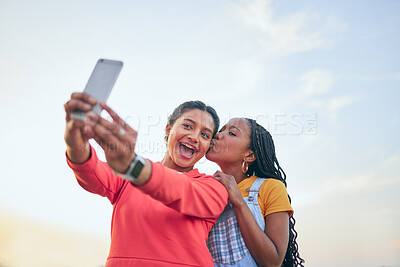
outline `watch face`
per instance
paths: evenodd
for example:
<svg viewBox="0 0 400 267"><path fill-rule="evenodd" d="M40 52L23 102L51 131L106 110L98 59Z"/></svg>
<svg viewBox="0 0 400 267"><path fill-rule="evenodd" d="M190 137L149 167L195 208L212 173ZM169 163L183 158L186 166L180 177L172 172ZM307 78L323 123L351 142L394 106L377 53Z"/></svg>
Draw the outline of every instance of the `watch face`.
<svg viewBox="0 0 400 267"><path fill-rule="evenodd" d="M135 165L131 172L130 171L130 176L134 177L136 180L140 174L141 171L144 166L144 164L141 160L137 160Z"/></svg>

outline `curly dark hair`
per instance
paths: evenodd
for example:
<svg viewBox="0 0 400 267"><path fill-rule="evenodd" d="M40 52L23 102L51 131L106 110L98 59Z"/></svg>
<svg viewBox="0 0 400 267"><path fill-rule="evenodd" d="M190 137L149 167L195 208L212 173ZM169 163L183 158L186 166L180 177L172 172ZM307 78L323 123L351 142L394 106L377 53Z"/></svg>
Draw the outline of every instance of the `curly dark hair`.
<svg viewBox="0 0 400 267"><path fill-rule="evenodd" d="M205 111L211 115L213 119L214 122L213 137L218 130L220 122L220 120L215 110L210 106L208 106L201 101L197 100L194 101L187 101L179 105L168 118L168 124L172 127L177 119L181 117L185 112L195 109L199 109L200 110ZM169 136L165 136L165 140L167 141Z"/></svg>
<svg viewBox="0 0 400 267"><path fill-rule="evenodd" d="M276 156L274 143L271 134L254 120L246 118L251 127L250 142L249 148L254 152L256 160L248 167L247 175L254 175L260 177L271 178L279 180L286 186L286 175L279 163ZM304 260L300 256L298 250L297 237L297 233L294 227L296 221L292 215L289 220L289 239L288 246L282 266L303 266ZM289 201L292 202L290 197L288 194Z"/></svg>

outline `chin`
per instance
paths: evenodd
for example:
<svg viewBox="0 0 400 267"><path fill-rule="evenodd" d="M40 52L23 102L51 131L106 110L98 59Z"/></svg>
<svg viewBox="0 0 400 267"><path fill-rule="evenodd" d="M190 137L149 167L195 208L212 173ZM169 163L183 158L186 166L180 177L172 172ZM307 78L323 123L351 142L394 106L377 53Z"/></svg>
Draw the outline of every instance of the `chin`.
<svg viewBox="0 0 400 267"><path fill-rule="evenodd" d="M206 159L210 161L215 162L215 160L218 158L214 155L212 154L214 153L207 153L206 155Z"/></svg>
<svg viewBox="0 0 400 267"><path fill-rule="evenodd" d="M195 163L194 161L190 160L191 161L187 160L181 160L176 163L179 167L184 168L193 167Z"/></svg>

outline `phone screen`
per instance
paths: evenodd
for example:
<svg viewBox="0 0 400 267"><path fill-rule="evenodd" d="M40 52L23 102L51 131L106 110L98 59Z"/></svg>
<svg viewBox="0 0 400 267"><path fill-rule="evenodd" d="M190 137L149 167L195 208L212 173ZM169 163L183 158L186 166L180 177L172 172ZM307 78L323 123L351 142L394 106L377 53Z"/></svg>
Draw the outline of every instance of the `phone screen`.
<svg viewBox="0 0 400 267"><path fill-rule="evenodd" d="M85 87L84 92L95 98L97 102L92 111L100 114L101 108L98 104L99 101L106 102L117 79L123 65L122 61L118 61L103 59L99 59ZM77 110L72 112L72 119L82 120L82 121L86 119L86 112Z"/></svg>

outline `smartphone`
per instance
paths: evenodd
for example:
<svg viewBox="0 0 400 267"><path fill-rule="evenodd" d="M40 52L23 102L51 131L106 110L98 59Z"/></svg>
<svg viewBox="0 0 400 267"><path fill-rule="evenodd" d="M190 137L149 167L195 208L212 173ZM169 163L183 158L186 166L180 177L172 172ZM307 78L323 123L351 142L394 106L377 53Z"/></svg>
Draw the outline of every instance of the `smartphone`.
<svg viewBox="0 0 400 267"><path fill-rule="evenodd" d="M102 108L98 105L99 101L106 102L117 79L122 68L123 64L121 61L110 60L104 59L99 59L89 79L83 92L88 94L96 99L97 103L95 105L92 109L93 112L100 114ZM86 112L79 110L75 110L71 112L72 119L84 121L87 115Z"/></svg>

